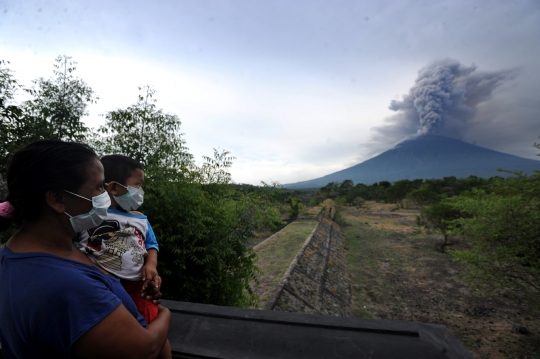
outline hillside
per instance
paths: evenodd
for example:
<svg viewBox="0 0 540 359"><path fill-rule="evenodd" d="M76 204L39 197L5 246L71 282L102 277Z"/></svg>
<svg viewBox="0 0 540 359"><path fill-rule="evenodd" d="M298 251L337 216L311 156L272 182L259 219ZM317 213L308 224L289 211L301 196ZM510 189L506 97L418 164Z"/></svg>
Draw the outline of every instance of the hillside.
<svg viewBox="0 0 540 359"><path fill-rule="evenodd" d="M499 167L508 170L518 170L528 174L535 170L540 170L540 161L528 159L491 150L447 137L432 135L427 135L404 141L388 151L352 167L316 179L283 185L287 188L319 188L331 182L340 182L349 179L356 183L370 184L384 180L392 182L404 179L417 179L440 178L448 176L465 177L475 175L480 177L503 176L507 174L496 171Z"/></svg>

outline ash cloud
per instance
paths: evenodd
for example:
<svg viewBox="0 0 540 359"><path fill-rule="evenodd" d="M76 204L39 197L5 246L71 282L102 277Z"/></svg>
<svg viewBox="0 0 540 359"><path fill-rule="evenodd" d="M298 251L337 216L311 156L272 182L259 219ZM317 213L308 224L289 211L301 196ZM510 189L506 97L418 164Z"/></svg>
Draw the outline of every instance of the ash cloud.
<svg viewBox="0 0 540 359"><path fill-rule="evenodd" d="M420 70L414 85L401 101L392 100L389 108L397 113L386 120L386 125L373 128L374 134L371 148L374 152L395 144L407 138L429 134L433 134L462 139L467 131L467 125L476 118L482 103L490 100L495 89L515 77L517 71L513 69L496 71L477 71L477 65L465 66L454 60L446 59L430 64Z"/></svg>

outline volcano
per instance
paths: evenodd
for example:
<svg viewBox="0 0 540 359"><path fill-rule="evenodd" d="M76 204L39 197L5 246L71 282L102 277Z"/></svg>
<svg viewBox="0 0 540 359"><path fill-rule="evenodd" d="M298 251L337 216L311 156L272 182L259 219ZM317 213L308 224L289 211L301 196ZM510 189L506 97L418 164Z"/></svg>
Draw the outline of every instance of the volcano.
<svg viewBox="0 0 540 359"><path fill-rule="evenodd" d="M498 169L523 171L521 172L529 174L536 170L540 170L540 161L528 159L495 151L450 138L436 135L424 135L415 138L403 141L393 148L377 156L349 168L315 179L284 185L285 188L319 188L331 182L341 182L348 179L356 183L372 184L376 182L385 181L393 182L405 179L432 179L453 176L461 178L473 175L480 177L508 176L508 173L498 171Z"/></svg>

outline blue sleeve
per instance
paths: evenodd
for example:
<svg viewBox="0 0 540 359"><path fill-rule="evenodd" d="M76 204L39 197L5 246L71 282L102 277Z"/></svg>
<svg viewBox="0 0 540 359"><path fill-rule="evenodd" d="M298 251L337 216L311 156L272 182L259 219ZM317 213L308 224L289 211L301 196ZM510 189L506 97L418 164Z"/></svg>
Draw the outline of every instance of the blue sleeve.
<svg viewBox="0 0 540 359"><path fill-rule="evenodd" d="M98 273L67 272L63 274L58 272L47 275L60 276L61 280L57 277L49 281L43 280L38 288L32 288L33 295L29 296L29 302L22 308L27 308L26 316L32 328L28 328L35 333L42 347L47 347L59 352L69 355L73 345L81 336L111 313L121 304L121 300L112 291L111 285ZM35 293L39 293L40 300L35 300Z"/></svg>
<svg viewBox="0 0 540 359"><path fill-rule="evenodd" d="M159 246L153 230L149 222L147 220L147 227L148 227L145 240L145 244L146 250L151 249L156 249L159 253Z"/></svg>

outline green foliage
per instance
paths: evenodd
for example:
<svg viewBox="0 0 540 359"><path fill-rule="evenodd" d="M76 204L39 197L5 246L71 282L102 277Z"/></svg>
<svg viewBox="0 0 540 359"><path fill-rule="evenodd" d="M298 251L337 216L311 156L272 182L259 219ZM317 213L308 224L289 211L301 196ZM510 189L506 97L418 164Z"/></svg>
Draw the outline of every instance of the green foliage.
<svg viewBox="0 0 540 359"><path fill-rule="evenodd" d="M339 185L338 190L338 192L340 196L343 196L354 187L354 182L351 180L345 180Z"/></svg>
<svg viewBox="0 0 540 359"><path fill-rule="evenodd" d="M352 204L358 208L362 208L365 204L366 201L361 197L355 197Z"/></svg>
<svg viewBox="0 0 540 359"><path fill-rule="evenodd" d="M146 166L148 175L145 184L145 202L142 209L149 218L160 244L159 271L163 279L162 292L167 299L233 306L249 306L254 304L256 299L249 285L250 281L256 280L255 253L245 244L254 237L254 232L274 228L281 225L278 211L271 205L271 191L246 191L234 188L229 171L234 158L225 150L214 150L214 157L203 156L204 161L201 166L195 165L179 132L180 122L177 117L156 109L153 90L147 87L145 96L140 96L137 104L125 110L117 110L108 114L106 124L98 131L108 136L96 143L102 153L118 153L136 158Z"/></svg>
<svg viewBox="0 0 540 359"><path fill-rule="evenodd" d="M151 181L145 185L145 203L143 209L150 219L160 244L159 271L164 280L162 290L166 298L170 299L231 306L246 306L253 305L256 299L249 285L250 280L256 280L255 254L251 248L246 247L247 241L254 237L254 232L269 228L273 229L281 224L279 214L270 204L264 193L256 192L247 193L234 189L227 181L228 176L226 156L216 152L216 157L202 165L204 177L216 181L206 183L182 181Z"/></svg>
<svg viewBox="0 0 540 359"><path fill-rule="evenodd" d="M530 176L518 176L510 179L494 181L487 190L477 189L466 195L461 196L452 204L456 209L469 215L454 221L454 232L466 236L471 246L471 250L451 251L454 257L467 265L466 279L480 290L490 293L497 289L504 288L524 289L532 293L533 298L539 299L540 289L540 173Z"/></svg>
<svg viewBox="0 0 540 359"><path fill-rule="evenodd" d="M147 173L145 184L145 203L141 209L148 216L160 244L159 271L163 279L162 292L167 299L233 306L248 306L254 304L256 299L249 285L250 281L256 280L255 253L245 244L254 237L254 232L282 225L279 214L271 204L269 192L244 191L233 187L229 170L234 159L228 151L214 149L213 157L203 156L203 165L197 166L188 152L180 132L180 122L177 116L165 113L157 108L153 96L155 91L145 86L136 104L125 109L109 112L106 116L106 124L98 130L94 143L102 154L123 154L137 159L144 165Z"/></svg>
<svg viewBox="0 0 540 359"><path fill-rule="evenodd" d="M9 62L4 61L0 59L0 118L6 121L20 116L20 110L17 106L13 105L14 96L18 88L20 87L18 83L14 78L10 69L6 67Z"/></svg>
<svg viewBox="0 0 540 359"><path fill-rule="evenodd" d="M423 181L420 179L412 181L408 180L402 180L394 182L391 186L387 188L384 194L385 201L389 203L396 203L406 198L407 194L422 184Z"/></svg>
<svg viewBox="0 0 540 359"><path fill-rule="evenodd" d="M472 188L476 188L483 187L499 177L493 177L487 180L474 176L458 179L453 176L449 176L442 179L434 179L425 181L421 179L409 180L401 180L391 183L387 181L383 181L367 185L361 183L355 184L350 180L346 180L341 183L331 182L319 189L319 191L313 195L313 203L319 203L328 198L334 199L340 197L345 198L347 204L354 205L356 198L361 198L365 200L373 200L378 202L397 203L401 206L412 204L422 207L430 205L439 201L442 196L452 197ZM403 203L406 198L407 204Z"/></svg>
<svg viewBox="0 0 540 359"><path fill-rule="evenodd" d="M276 198L288 198L290 193L272 187L251 191L236 187L231 182L230 168L234 158L225 150L214 150L214 157L205 157L201 167L195 164L185 145L180 129L180 121L176 115L166 113L156 107L155 91L148 86L143 88L135 105L109 112L105 117L107 123L91 134L81 121L89 104L96 100L90 87L73 75L75 63L66 56L56 58L54 77L48 80L41 78L33 81L33 87L25 91L33 97L18 107L13 103L14 95L19 86L5 62L0 61L0 198L5 194L1 173L5 173L7 157L19 148L39 139L58 139L88 142L101 154L123 154L137 159L146 167L145 202L142 209L149 217L160 244L159 270L164 280L162 289L166 298L222 305L247 306L254 304L256 299L249 285L256 278L255 253L246 245L256 231L273 230L283 224L273 203ZM2 240L7 240L12 232L5 232Z"/></svg>
<svg viewBox="0 0 540 359"><path fill-rule="evenodd" d="M302 199L295 196L290 196L287 201L290 206L289 211L289 217L292 218L297 218L301 212L303 212L306 208L304 204L302 203Z"/></svg>
<svg viewBox="0 0 540 359"><path fill-rule="evenodd" d="M440 232L444 236L444 241L441 247L441 252L445 253L445 248L448 244L448 237L453 226L453 220L460 218L461 214L460 211L455 208L450 200L443 199L441 202L433 204L431 206L422 208L418 217L417 215L417 224L429 228L434 228Z"/></svg>
<svg viewBox="0 0 540 359"><path fill-rule="evenodd" d="M0 60L0 174L5 174L7 169L5 165L8 157L17 147L13 143L18 141L18 137L13 132L18 122L21 112L20 108L13 103L15 93L20 86L14 78L11 70L5 66L10 63L8 62Z"/></svg>
<svg viewBox="0 0 540 359"><path fill-rule="evenodd" d="M440 200L441 196L434 190L432 184L428 182L421 184L419 188L414 189L407 194L406 198L410 200L416 204L420 206L424 206L431 205L436 203Z"/></svg>
<svg viewBox="0 0 540 359"><path fill-rule="evenodd" d="M343 227L350 225L350 223L346 221L345 217L343 215L343 209L341 205L337 204L336 205L334 208L333 220L338 224Z"/></svg>
<svg viewBox="0 0 540 359"><path fill-rule="evenodd" d="M177 115L164 113L162 109L157 109L156 102L154 98L155 90L147 86L139 89L141 91L135 104L124 109L119 109L110 112L105 115L106 120L105 125L100 127L91 142L99 154L123 154L140 161L151 175L157 175L170 176L172 171L179 176L192 166L193 158L188 152L180 128L181 123ZM166 169L168 173L163 173Z"/></svg>
<svg viewBox="0 0 540 359"><path fill-rule="evenodd" d="M84 81L74 76L76 62L72 61L70 57L64 55L56 57L54 67L54 77L46 80L42 78L33 81L33 87L24 90L34 98L24 102L22 106L23 108L26 128L30 130L35 126L33 137L43 139L57 139L84 142L88 133L88 129L81 120L83 116L88 115L87 110L88 105L97 101L93 91Z"/></svg>
<svg viewBox="0 0 540 359"><path fill-rule="evenodd" d="M325 186L320 189L320 193L322 194L323 199L328 198L334 199L335 198L339 196L339 183L335 182L330 182Z"/></svg>
<svg viewBox="0 0 540 359"><path fill-rule="evenodd" d="M7 63L0 64L0 173L6 173L6 163L9 156L19 149L32 142L43 139L58 139L85 142L88 131L81 120L87 113L87 106L96 101L93 91L83 80L74 77L75 63L66 56L60 56L55 60L54 69L54 77L47 80L41 78L34 80L32 88L24 90L33 97L19 106L13 103L14 94L20 86L14 78L10 70L4 67Z"/></svg>

